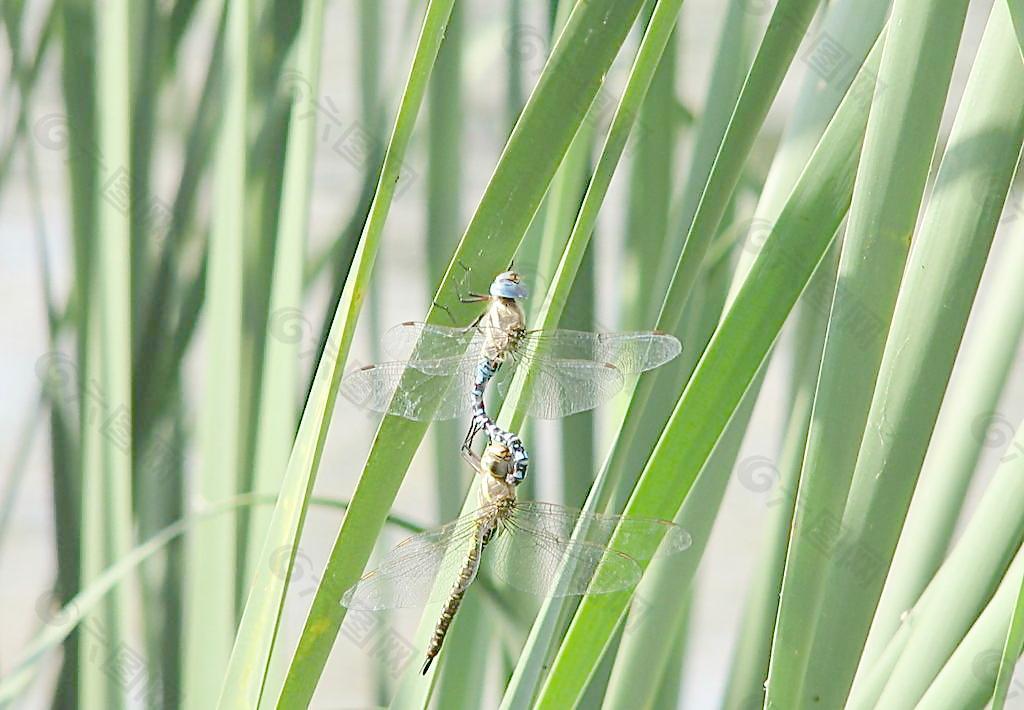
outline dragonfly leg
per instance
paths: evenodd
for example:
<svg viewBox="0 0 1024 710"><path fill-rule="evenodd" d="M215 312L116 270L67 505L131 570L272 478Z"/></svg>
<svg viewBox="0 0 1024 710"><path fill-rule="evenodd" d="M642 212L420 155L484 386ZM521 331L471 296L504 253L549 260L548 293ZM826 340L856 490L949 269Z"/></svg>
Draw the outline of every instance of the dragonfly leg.
<svg viewBox="0 0 1024 710"><path fill-rule="evenodd" d="M460 452L465 461L475 470L479 470L481 465L481 458L472 451L471 447L464 445Z"/></svg>
<svg viewBox="0 0 1024 710"><path fill-rule="evenodd" d="M481 313L467 326L464 328L463 332L467 333L473 330L478 328L479 324L483 318L485 314Z"/></svg>
<svg viewBox="0 0 1024 710"><path fill-rule="evenodd" d="M466 436L462 445L462 452L472 452L472 445L475 438L480 430L480 426L475 422L470 425Z"/></svg>
<svg viewBox="0 0 1024 710"><path fill-rule="evenodd" d="M448 307L435 300L432 301L432 306L436 307L441 310L444 311L453 325L457 325L457 322L453 315Z"/></svg>
<svg viewBox="0 0 1024 710"><path fill-rule="evenodd" d="M456 259L456 264L462 268L464 272L456 284L456 291L461 303L471 303L478 302L482 300L489 300L489 296L484 296L471 291L466 291L468 298L462 294L464 294L463 288L466 286L472 273L472 269L459 259Z"/></svg>

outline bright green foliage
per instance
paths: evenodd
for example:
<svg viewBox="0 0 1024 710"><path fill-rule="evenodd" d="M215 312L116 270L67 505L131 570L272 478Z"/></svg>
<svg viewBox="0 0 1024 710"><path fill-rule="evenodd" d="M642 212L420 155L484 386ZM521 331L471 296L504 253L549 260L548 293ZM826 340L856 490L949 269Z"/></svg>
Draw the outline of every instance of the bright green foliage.
<svg viewBox="0 0 1024 710"><path fill-rule="evenodd" d="M397 709L693 707L827 709L1005 707L1024 638L1024 443L1010 392L1024 324L1024 245L1014 181L1024 139L1024 3L956 0L740 0L696 6L680 0L503 0L482 12L480 3L292 0L13 0L0 4L8 55L1 91L10 115L0 140L1 223L11 243L37 248L47 354L29 364L41 380L0 483L0 547L16 539L37 460L31 438L48 423L56 569L52 590L28 590L44 623L0 677L0 705L34 703L49 692L60 710L148 707L292 708L389 705ZM389 521L414 532L476 507L459 449L464 425L383 417L372 440L352 444L351 405L335 408L341 382L365 334L376 358L393 313L439 325L468 324L481 310L460 300L513 263L527 276L529 328L670 330L684 341L680 358L631 382L611 404L549 426L526 418L536 372L524 367L494 403L499 424L523 436L532 465L521 495L602 512L676 519L694 538L686 554L650 563L636 590L538 600L484 574L473 582L439 657L425 676L418 670L440 606L428 604L414 633L405 613L347 614L339 599L369 564ZM150 697L110 673L98 654L145 661ZM723 579L750 579L744 610L702 595ZM702 634L739 623L727 668ZM327 540L306 515L320 503L342 509ZM318 485L358 480L342 504L312 495ZM417 507L412 525L391 513L402 485ZM7 220L28 194L32 233ZM721 557L719 534L749 550L741 560ZM732 504L759 512L737 529ZM321 472L324 453L343 462L343 471ZM630 540L638 559L653 542ZM330 553L311 567L310 548Z"/></svg>

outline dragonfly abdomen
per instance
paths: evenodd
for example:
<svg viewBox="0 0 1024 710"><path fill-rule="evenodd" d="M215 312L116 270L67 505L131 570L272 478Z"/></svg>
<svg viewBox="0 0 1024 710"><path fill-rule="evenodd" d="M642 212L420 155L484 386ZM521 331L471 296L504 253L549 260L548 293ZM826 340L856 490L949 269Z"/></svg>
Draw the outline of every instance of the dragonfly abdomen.
<svg viewBox="0 0 1024 710"><path fill-rule="evenodd" d="M502 429L487 415L484 402L484 394L487 384L497 371L501 364L500 360L491 361L484 358L479 364L474 382L471 433L482 429L491 440L497 440L506 446L513 456L514 468L513 478L515 483L521 482L525 477L529 459L528 455L519 437L513 433Z"/></svg>
<svg viewBox="0 0 1024 710"><path fill-rule="evenodd" d="M490 537L484 527L479 527L477 534L476 542L471 549L443 609L427 649L425 662L420 672L425 675L442 647L443 642L468 587L478 571L482 548L488 542Z"/></svg>

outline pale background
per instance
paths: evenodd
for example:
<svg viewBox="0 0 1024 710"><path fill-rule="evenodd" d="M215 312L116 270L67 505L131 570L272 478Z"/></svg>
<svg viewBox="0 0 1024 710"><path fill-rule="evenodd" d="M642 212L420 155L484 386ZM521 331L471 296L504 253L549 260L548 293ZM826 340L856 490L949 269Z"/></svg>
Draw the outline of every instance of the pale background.
<svg viewBox="0 0 1024 710"><path fill-rule="evenodd" d="M48 349L33 222L23 160L18 160L0 201L0 338L3 362L0 373L0 492L5 491L21 432L33 415L39 424L9 531L0 541L0 676L7 672L42 623L35 606L52 584L55 566L46 419L33 413L40 392L34 365ZM733 479L699 571L681 708L713 708L723 689L746 589L759 553L761 532L773 492L754 493ZM466 59L464 184L463 225L468 218L493 168L504 137L503 46L506 32L504 3L473 0L468 4ZM383 324L418 318L426 311L428 285L422 281L425 153L415 140L406 163L420 176L391 209L376 271L385 288L378 291ZM317 494L349 498L374 432L374 420L340 398L317 484ZM344 123L358 118L353 5L349 0L329 2L321 94L334 102ZM699 116L722 15L719 2L688 0L683 13L678 93ZM334 234L356 198L361 172L324 143L318 149L310 237L319 244ZM308 518L284 625L284 641L290 646L295 640L339 524L339 513L313 510ZM373 659L343 633L336 645L312 707L327 709L367 707L374 697ZM66 173L63 153L38 147L47 235L58 284L65 289L70 277ZM778 366L771 368L740 456L777 459L788 373ZM428 437L397 498L395 511L424 524L437 523L432 454L433 437ZM387 0L385 15L388 39L382 75L392 101L399 93L411 52L407 2ZM599 279L617 285L616 255L621 247L623 182L619 177L606 204L597 238ZM974 4L955 77L952 107L958 98L987 13L987 3ZM55 56L50 57L36 100L33 120L64 111ZM555 466L554 437L541 425L536 436L539 462L532 468L540 497L557 498L557 474L544 479L545 461ZM999 410L1015 426L1024 412L1024 374L1018 366ZM800 65L788 80L770 118L766 134L777 134L806 68ZM167 148L158 162L156 192L169 199L181 161ZM197 59L184 66L195 92L207 57L207 38L194 38ZM168 100L163 129L179 130L193 104L183 110ZM1001 452L987 449L972 498L994 470ZM309 321L318 325L329 294L322 288L307 307ZM998 234L994 255L1006 239L1023 238L1021 223L1009 221ZM395 632L410 639L416 628L417 615L396 617ZM363 326L352 361L370 362L370 343ZM200 337L189 360L196 375L188 384L194 398L201 389L196 353L203 345ZM597 322L615 325L616 304L601 300ZM540 28L539 2L526 2L523 16ZM608 78L616 87L628 66L620 59ZM43 706L45 672L28 707ZM14 110L3 114L3 130L10 131ZM686 149L682 149L677 177L684 174ZM205 7L207 26L213 27L211 7ZM9 65L9 49L4 46L0 61ZM305 346L316 345L311 329ZM1010 702L1024 708L1019 696Z"/></svg>

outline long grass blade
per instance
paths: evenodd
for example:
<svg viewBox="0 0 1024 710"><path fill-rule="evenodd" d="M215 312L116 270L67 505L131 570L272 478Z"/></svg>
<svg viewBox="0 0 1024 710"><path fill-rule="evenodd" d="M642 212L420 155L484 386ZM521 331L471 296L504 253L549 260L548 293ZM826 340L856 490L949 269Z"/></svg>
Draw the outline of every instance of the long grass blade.
<svg viewBox="0 0 1024 710"><path fill-rule="evenodd" d="M1002 208L1002 199L1009 190L1024 138L1024 64L1019 57L1004 4L995 7L936 179L936 188L926 211L909 261L883 355L842 523L842 543L850 555L832 554L828 565L822 611L811 652L808 679L810 693L840 702L849 689L930 438ZM903 678L898 690L891 681L879 702L911 705L927 682L929 659L942 655L944 643L931 633L924 642L917 632L928 627L923 621L912 635L892 678ZM951 66L958 38L946 19L934 18L951 31L946 40L947 63ZM915 176L923 182L932 150L922 144L915 159L924 163ZM912 155L892 166L894 178L905 183ZM934 48L939 37L919 35L920 46ZM932 108L936 127L944 98L938 95ZM904 659L913 657L914 679L904 674ZM912 230L917 214L905 214L903 228ZM976 195L992 190L993 198L980 203ZM954 635L956 624L948 618L943 626ZM907 75L903 79L917 85L921 77ZM862 303L877 314L879 308L869 300ZM853 278L842 280L862 294ZM901 109L895 116L907 126ZM885 247L877 255L889 261ZM928 367L910 364L927 359ZM848 379L854 374L847 369L842 376ZM863 284L877 292L869 280Z"/></svg>
<svg viewBox="0 0 1024 710"><path fill-rule="evenodd" d="M1001 657L999 661L994 693L992 700L992 710L1004 710L1009 693L1009 689L1017 662L1024 650L1024 576L1021 576L1021 588L1014 606L1009 629ZM1011 580L1007 574L1007 583Z"/></svg>
<svg viewBox="0 0 1024 710"><path fill-rule="evenodd" d="M693 151L677 204L672 211L668 227L676 233L684 233L692 222L702 193L710 174L750 66L756 14L749 12L745 0L729 0L715 50L715 58L702 111L697 121L693 139ZM655 291L661 293L667 290L684 245L682 240L668 240L662 262L657 270Z"/></svg>
<svg viewBox="0 0 1024 710"><path fill-rule="evenodd" d="M458 303L458 289L463 267L457 262L472 264L475 273L491 275L507 267L557 168L601 84L602 80L642 3L602 0L577 5L552 53L548 68L557 67L559 71L545 71L525 108L434 299L454 316L470 322L472 310ZM389 416L383 420L356 489L352 505L343 522L322 582L318 589L280 700L284 704L308 703L345 614L339 597L358 577L370 553L384 514L388 510L427 426ZM445 322L445 311L435 305L428 315L427 322Z"/></svg>
<svg viewBox="0 0 1024 710"><path fill-rule="evenodd" d="M916 708L923 710L956 710L960 708L984 707L993 694L994 688L1011 617L1020 589L1020 581L1024 572L1024 550L1018 550L997 590L922 697Z"/></svg>
<svg viewBox="0 0 1024 710"><path fill-rule="evenodd" d="M813 294L832 293L835 284L838 250L834 245L832 251L813 277L797 313L796 344L798 354L793 370L794 386L778 464L774 471L766 470L763 462L755 457L741 462L737 475L744 475L743 483L755 491L774 484L782 495L770 514L757 568L749 592L727 686L724 709L741 710L763 703L771 649L771 640L778 608L786 551L796 500L791 492L796 490L804 451L827 322L828 312L813 298Z"/></svg>
<svg viewBox="0 0 1024 710"><path fill-rule="evenodd" d="M256 494L244 494L185 517L167 526L130 550L57 610L45 610L47 627L27 645L12 668L0 681L0 706L16 699L25 691L46 655L58 647L86 618L88 614L102 602L105 596L122 583L145 562L161 551L167 550L170 544L207 520L234 515L247 508L273 506L276 502L276 496ZM348 501L313 496L310 500L311 506L344 511L348 506ZM412 534L423 532L423 528L404 518L397 516L389 516L387 522L402 530Z"/></svg>
<svg viewBox="0 0 1024 710"><path fill-rule="evenodd" d="M789 312L825 252L848 207L867 111L858 98L849 94L840 107L771 232L748 278L724 317L680 399L626 507L625 514L646 517L674 517L719 439L776 338ZM538 700L538 707L563 707L577 700L631 598L629 592L585 597L573 620ZM869 62L867 72L878 65Z"/></svg>
<svg viewBox="0 0 1024 710"><path fill-rule="evenodd" d="M238 493L241 449L244 439L238 403L242 394L243 276L245 259L247 155L249 114L250 37L254 4L251 0L231 0L227 7L226 44L224 62L225 109L219 129L215 168L218 203L212 218L206 292L207 326L209 330L206 364L206 394L202 411L201 465L198 480L198 496L207 503L217 503ZM219 689L228 662L236 619L236 527L234 521L221 519L200 526L187 538L187 563L192 570L185 588L186 629L183 645L183 700L187 708L206 708Z"/></svg>
<svg viewBox="0 0 1024 710"><path fill-rule="evenodd" d="M428 8L407 84L386 154L378 188L355 258L332 323L327 346L320 360L282 483L279 501L273 512L243 614L220 697L220 707L255 707L260 703L268 667L277 634L284 597L309 499L322 452L340 379L379 246L385 220L395 194L407 146L451 8L451 2L432 2ZM288 547L292 550L283 577L270 560L275 551ZM320 31L319 25L310 25L308 32Z"/></svg>
<svg viewBox="0 0 1024 710"><path fill-rule="evenodd" d="M693 592L691 583L702 558L737 458L764 377L760 375L751 387L708 461L705 475L698 478L675 520L693 536L694 545L683 554L660 560L650 569L638 586L628 614L623 623L623 636L616 655L603 707L612 708L633 706L652 707L665 675L681 673L681 668L670 668L671 652L678 641L676 634L685 629L690 605L677 603L680 595Z"/></svg>
<svg viewBox="0 0 1024 710"><path fill-rule="evenodd" d="M1007 5L1009 9L1012 23L1017 37L1019 47L1024 58L1024 3L1020 0L1007 0Z"/></svg>
<svg viewBox="0 0 1024 710"><path fill-rule="evenodd" d="M736 102L706 182L702 187L692 221L684 226L686 236L658 317L656 329L682 336L681 318L709 248L720 227L757 135L802 39L817 5L813 0L784 0L775 6L768 26ZM631 449L645 454L654 447L654 439L667 421L674 396L681 388L665 383L680 378L676 366L645 373L639 380L626 412L609 463L609 477L615 484L608 492L609 497L624 498L634 483L641 464L630 456ZM658 391L667 393L666 398L654 397Z"/></svg>
<svg viewBox="0 0 1024 710"><path fill-rule="evenodd" d="M641 107L671 36L683 0L659 0L649 22L597 163L568 241L538 316L537 327L550 328L557 326L570 296L570 288L579 271L597 220L598 214ZM561 601L546 600L504 696L502 707L516 707L529 701L536 691L555 629L563 608ZM499 417L503 425L515 429L522 420L523 412L517 405L526 385L524 372L517 377Z"/></svg>
<svg viewBox="0 0 1024 710"><path fill-rule="evenodd" d="M902 613L913 605L942 562L953 536L983 447L1001 445L1012 425L999 410L1001 395L1010 375L1024 331L1024 309L1005 307L1024 301L1024 284L1018 275L1024 260L1024 243L1019 226L1009 235L1005 248L997 260L989 259L990 296L976 307L973 339L959 357L958 372L945 396L922 476L912 502L861 659L858 677L863 669L870 668L901 622Z"/></svg>
<svg viewBox="0 0 1024 710"><path fill-rule="evenodd" d="M91 302L87 317L86 392L93 388L89 402L99 408L101 419L84 409L80 414L85 445L83 449L86 503L83 512L83 582L89 581L130 549L132 538L131 487L131 344L129 216L130 197L124 192L112 195L102 191L95 194L98 231L92 258ZM96 25L97 68L98 148L90 163L97 181L121 180L130 160L130 78L128 2L116 0L99 8ZM86 706L120 707L122 689L95 664L81 660L79 699ZM102 614L96 617L113 640L123 640L130 630L128 589L122 589L116 600L111 600Z"/></svg>
<svg viewBox="0 0 1024 710"><path fill-rule="evenodd" d="M303 17L294 60L295 93L292 97L292 119L289 123L281 200L281 212L274 249L274 261L268 310L272 336L266 339L256 441L255 470L252 488L255 492L276 492L280 490L294 437L295 422L295 405L298 400L298 372L300 342L295 338L281 337L281 328L301 310L303 297L303 268L309 220L315 132L315 121L298 117L299 104L309 101L319 88L323 21L323 2L308 2L303 9ZM249 525L249 557L256 565L270 522L270 511L256 509L252 514Z"/></svg>
<svg viewBox="0 0 1024 710"><path fill-rule="evenodd" d="M853 473L860 442L924 188L966 10L966 3L934 4L909 0L896 2L888 31L865 143L865 158L858 173L856 191L839 267L839 279L833 299L827 335L798 495L809 503L797 509L789 549L768 685L768 702L787 707L819 696L826 705L840 705L852 681L852 667L841 671L823 660L839 658L830 651L815 659L811 644L826 638L807 621L809 608L842 617L846 611L820 606L828 557L822 554L821 532L842 518L842 510ZM927 65L931 78L924 83L914 68Z"/></svg>

